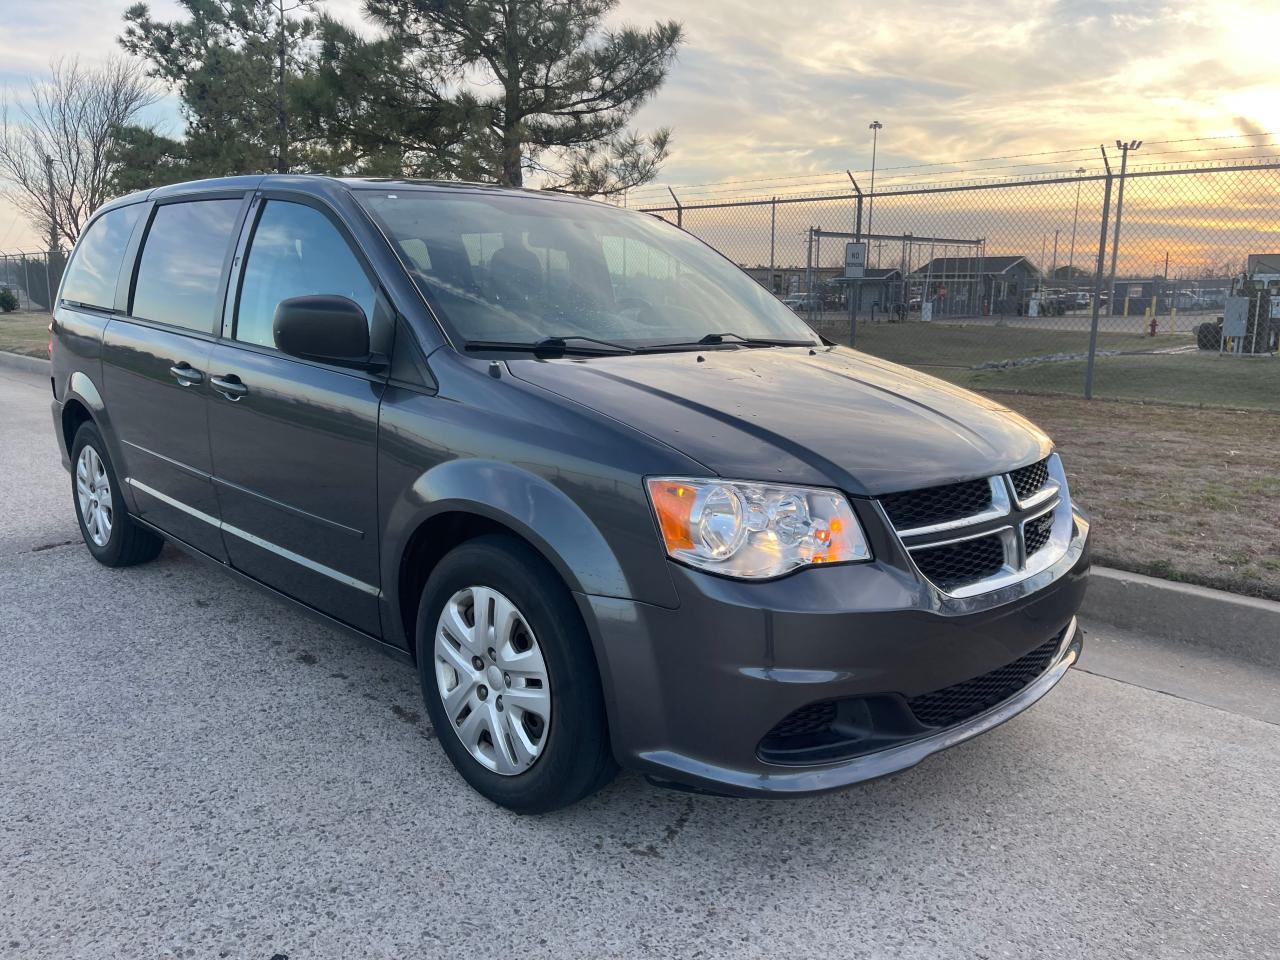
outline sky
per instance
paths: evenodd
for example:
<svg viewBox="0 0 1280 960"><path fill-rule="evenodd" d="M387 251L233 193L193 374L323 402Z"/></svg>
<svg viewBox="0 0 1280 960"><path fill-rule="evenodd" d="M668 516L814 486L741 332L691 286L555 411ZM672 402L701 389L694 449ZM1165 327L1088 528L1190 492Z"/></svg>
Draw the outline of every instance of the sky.
<svg viewBox="0 0 1280 960"><path fill-rule="evenodd" d="M690 198L775 189L767 178L800 177L850 169L862 178L871 162L871 120L880 120L877 161L884 184L916 164L960 161L1077 148L1096 151L1097 143L1132 137L1150 142L1280 132L1280 99L1274 91L1275 37L1280 36L1280 4L1243 0L903 0L893 4L848 0L622 0L611 19L638 25L669 18L683 22L688 37L666 84L635 118L639 130L668 126L674 131L674 147L657 183L636 192L636 203L662 199L668 183ZM0 0L0 22L6 23L0 62L0 89L20 100L30 80L45 73L50 57L73 54L90 63L114 53L123 11L132 0ZM1208 155L1248 155L1274 137L1247 137L1166 147L1151 160L1197 159ZM39 247L39 237L0 199L0 250ZM171 97L151 108L147 118L173 134L181 130ZM359 19L359 0L328 0L326 9L351 23ZM1076 156L1063 154L1024 169L1058 169ZM171 0L151 4L161 17L176 9Z"/></svg>

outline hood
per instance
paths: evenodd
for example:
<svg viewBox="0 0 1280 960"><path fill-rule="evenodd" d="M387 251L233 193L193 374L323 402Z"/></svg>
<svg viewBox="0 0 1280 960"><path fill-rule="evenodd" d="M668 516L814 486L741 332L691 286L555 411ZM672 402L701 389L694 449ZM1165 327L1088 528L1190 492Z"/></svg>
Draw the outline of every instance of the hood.
<svg viewBox="0 0 1280 960"><path fill-rule="evenodd" d="M914 371L842 347L726 349L674 353L546 360L520 358L508 361L512 375L623 422L671 446L726 478L835 486L857 495L876 495L994 474L1033 462L1049 452L1049 438L1027 420L991 400Z"/></svg>

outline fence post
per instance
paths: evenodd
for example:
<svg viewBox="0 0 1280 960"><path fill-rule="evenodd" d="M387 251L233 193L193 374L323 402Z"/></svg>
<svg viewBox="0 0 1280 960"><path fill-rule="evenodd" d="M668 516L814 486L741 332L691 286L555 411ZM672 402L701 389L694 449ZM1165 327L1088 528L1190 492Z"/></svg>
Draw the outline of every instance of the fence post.
<svg viewBox="0 0 1280 960"><path fill-rule="evenodd" d="M771 292L774 282L774 273L776 269L775 255L776 247L776 219L777 199L775 196L771 201L770 258L769 262L770 268L770 276L769 281Z"/></svg>
<svg viewBox="0 0 1280 960"><path fill-rule="evenodd" d="M807 232L807 240L806 247L807 253L805 277L806 316L808 322L812 323L812 309L813 253L813 232L814 228L810 226Z"/></svg>
<svg viewBox="0 0 1280 960"><path fill-rule="evenodd" d="M667 187L677 208L677 226L681 229L683 228L682 219L683 209L681 203L671 187Z"/></svg>
<svg viewBox="0 0 1280 960"><path fill-rule="evenodd" d="M1103 267L1105 262L1108 224L1113 177L1104 146L1100 147L1106 169L1106 175L1098 251L1097 253L1089 346L1084 389L1084 399L1092 399L1094 375L1099 325L1100 299L1102 288Z"/></svg>

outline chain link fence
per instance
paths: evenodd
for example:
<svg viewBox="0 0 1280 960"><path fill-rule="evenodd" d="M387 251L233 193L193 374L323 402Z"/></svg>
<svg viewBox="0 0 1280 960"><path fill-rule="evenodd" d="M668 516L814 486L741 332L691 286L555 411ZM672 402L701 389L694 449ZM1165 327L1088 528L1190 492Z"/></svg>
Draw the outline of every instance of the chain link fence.
<svg viewBox="0 0 1280 960"><path fill-rule="evenodd" d="M67 259L65 251L57 251L0 253L0 290L7 290L13 298L14 311L50 313Z"/></svg>
<svg viewBox="0 0 1280 960"><path fill-rule="evenodd" d="M1120 170L1113 157L1103 172L891 189L864 195L853 180L847 194L750 199L642 208L682 227L721 251L831 340L973 387L1280 409L1280 363L1274 359L1280 334L1280 163L1225 164ZM861 278L845 278L845 244L866 242L866 268Z"/></svg>

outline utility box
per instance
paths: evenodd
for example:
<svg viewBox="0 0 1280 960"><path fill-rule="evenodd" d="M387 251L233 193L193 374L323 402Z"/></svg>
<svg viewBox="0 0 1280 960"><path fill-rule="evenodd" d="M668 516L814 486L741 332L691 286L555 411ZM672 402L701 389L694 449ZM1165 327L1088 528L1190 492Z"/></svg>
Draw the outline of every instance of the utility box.
<svg viewBox="0 0 1280 960"><path fill-rule="evenodd" d="M1231 296L1226 299L1223 318L1222 334L1224 338L1243 338L1247 333L1250 298L1242 296Z"/></svg>

